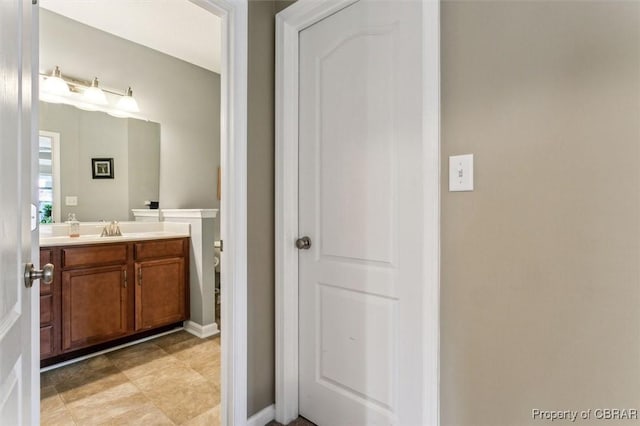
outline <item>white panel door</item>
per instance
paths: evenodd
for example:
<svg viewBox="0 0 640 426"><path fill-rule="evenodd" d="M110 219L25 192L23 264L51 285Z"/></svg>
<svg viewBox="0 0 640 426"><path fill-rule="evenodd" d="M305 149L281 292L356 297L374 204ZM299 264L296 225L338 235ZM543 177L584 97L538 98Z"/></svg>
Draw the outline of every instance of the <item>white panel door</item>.
<svg viewBox="0 0 640 426"><path fill-rule="evenodd" d="M299 234L311 237L311 249L299 251L299 388L300 414L317 424L325 426L354 425L422 424L422 307L423 199L422 106L421 3L417 1L360 0L300 32L299 94Z"/></svg>
<svg viewBox="0 0 640 426"><path fill-rule="evenodd" d="M35 143L31 117L32 95L32 62L37 41L32 38L32 23L37 20L31 1L19 0L2 0L0 4L0 425L34 425L38 423L39 381L37 367L39 360L37 337L38 311L32 307L37 305L38 287L27 289L24 284L23 275L25 263L32 260L30 217L30 206L36 192L32 187L32 153Z"/></svg>

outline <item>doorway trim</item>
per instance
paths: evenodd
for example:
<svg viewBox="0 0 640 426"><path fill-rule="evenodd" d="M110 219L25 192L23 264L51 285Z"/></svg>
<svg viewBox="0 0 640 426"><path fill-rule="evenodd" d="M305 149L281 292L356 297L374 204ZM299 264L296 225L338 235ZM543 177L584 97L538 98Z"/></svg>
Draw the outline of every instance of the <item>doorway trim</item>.
<svg viewBox="0 0 640 426"><path fill-rule="evenodd" d="M247 122L248 0L189 0L197 5L221 18L221 115L220 119L221 137L221 167L228 172L222 182L223 201L221 205L221 238L225 240L225 254L221 260L227 291L222 291L222 326L221 345L222 355L221 378L221 424L231 426L243 426L247 424L247 202ZM34 106L31 111L32 123L32 157L36 153L38 129L37 125L38 67L34 66L32 71ZM34 6L31 33L34 40L38 40L38 8ZM38 345L34 343L32 352L34 377L39 371ZM39 399L36 392L30 404L35 419L39 419ZM35 43L32 54L33 64L38 65L39 43ZM36 239L32 243L32 258L37 259L38 243ZM37 330L32 330L33 342L37 341ZM33 300L36 308L32 311L37 314L37 298ZM40 381L34 378L32 386ZM32 3L37 6L37 0Z"/></svg>
<svg viewBox="0 0 640 426"><path fill-rule="evenodd" d="M221 337L221 425L242 426L247 424L247 118L248 0L189 0L193 3L215 14L222 19L221 79L221 169L226 172L222 181L222 198L220 206L221 230L221 239L225 241L225 255L221 257L221 269L226 289L222 290L221 319L222 324Z"/></svg>
<svg viewBox="0 0 640 426"><path fill-rule="evenodd" d="M321 2L314 0L300 0L276 15L276 220L275 228L276 284L275 312L276 332L276 420L285 425L297 418L299 413L298 381L299 377L298 340L298 251L293 244L298 237L298 143L299 89L298 72L300 31L359 0L340 0ZM424 250L423 343L423 425L439 425L439 352L440 222L440 9L438 1L430 0L422 3L423 45L423 109L424 219L425 235L431 236L423 242Z"/></svg>

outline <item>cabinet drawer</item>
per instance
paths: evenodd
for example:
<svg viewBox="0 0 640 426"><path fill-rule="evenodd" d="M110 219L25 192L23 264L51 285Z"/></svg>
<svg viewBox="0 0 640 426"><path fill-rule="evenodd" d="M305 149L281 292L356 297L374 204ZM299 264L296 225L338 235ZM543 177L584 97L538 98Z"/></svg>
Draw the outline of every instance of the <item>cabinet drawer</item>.
<svg viewBox="0 0 640 426"><path fill-rule="evenodd" d="M42 358L53 355L54 351L54 347L53 345L54 341L53 334L53 326L48 326L46 327L40 327L40 354Z"/></svg>
<svg viewBox="0 0 640 426"><path fill-rule="evenodd" d="M161 240L137 243L135 245L135 261L170 257L184 257L184 250L185 244L183 239L177 239L175 240Z"/></svg>
<svg viewBox="0 0 640 426"><path fill-rule="evenodd" d="M53 258L51 249L40 249L40 270L46 263L53 263L52 260ZM52 290L52 284L44 284L40 279L40 294L42 295L47 294L51 294Z"/></svg>
<svg viewBox="0 0 640 426"><path fill-rule="evenodd" d="M51 323L53 318L53 295L45 295L40 297L40 325L45 325Z"/></svg>
<svg viewBox="0 0 640 426"><path fill-rule="evenodd" d="M124 244L116 245L99 245L68 248L62 249L62 267L66 269L68 268L94 266L107 265L122 264L127 262L127 246Z"/></svg>

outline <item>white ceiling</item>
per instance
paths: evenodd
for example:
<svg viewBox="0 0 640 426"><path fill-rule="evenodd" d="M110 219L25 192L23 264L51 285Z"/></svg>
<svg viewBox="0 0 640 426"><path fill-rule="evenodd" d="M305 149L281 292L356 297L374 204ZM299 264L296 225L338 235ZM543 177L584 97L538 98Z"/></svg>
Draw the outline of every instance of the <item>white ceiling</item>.
<svg viewBox="0 0 640 426"><path fill-rule="evenodd" d="M220 18L187 0L40 0L41 7L85 24L183 60L220 74L221 26Z"/></svg>

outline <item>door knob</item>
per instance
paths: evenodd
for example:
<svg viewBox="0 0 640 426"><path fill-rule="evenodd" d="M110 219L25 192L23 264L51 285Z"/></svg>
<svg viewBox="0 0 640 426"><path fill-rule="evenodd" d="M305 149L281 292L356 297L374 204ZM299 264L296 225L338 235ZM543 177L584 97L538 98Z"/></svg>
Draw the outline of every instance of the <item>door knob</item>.
<svg viewBox="0 0 640 426"><path fill-rule="evenodd" d="M50 264L51 263L45 265L42 270L36 270L32 263L28 263L25 265L24 280L25 285L28 289L32 287L35 280L42 279L42 284L51 284L53 280L54 270L54 265Z"/></svg>
<svg viewBox="0 0 640 426"><path fill-rule="evenodd" d="M304 250L308 250L311 246L311 239L307 236L303 236L305 237L298 238L296 241L296 247L299 249Z"/></svg>

